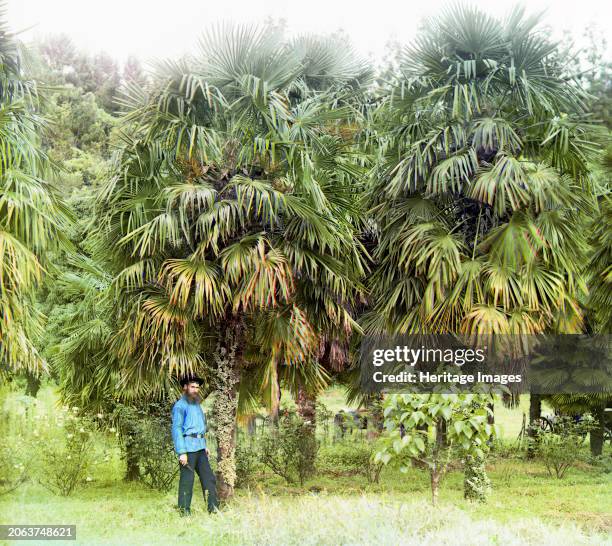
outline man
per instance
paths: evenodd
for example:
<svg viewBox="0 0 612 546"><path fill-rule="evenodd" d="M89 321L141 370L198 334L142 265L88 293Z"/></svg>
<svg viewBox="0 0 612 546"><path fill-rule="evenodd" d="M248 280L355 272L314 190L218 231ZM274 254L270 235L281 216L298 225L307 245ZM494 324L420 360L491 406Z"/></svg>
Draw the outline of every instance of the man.
<svg viewBox="0 0 612 546"><path fill-rule="evenodd" d="M172 409L172 437L180 465L180 478L179 483L178 506L182 515L189 515L194 483L194 474L198 473L204 496L208 490L208 509L209 513L216 511L218 507L216 480L208 459L209 452L206 446L205 434L206 430L206 419L200 404L199 388L203 382L200 378L191 376L180 379L184 394L174 405Z"/></svg>

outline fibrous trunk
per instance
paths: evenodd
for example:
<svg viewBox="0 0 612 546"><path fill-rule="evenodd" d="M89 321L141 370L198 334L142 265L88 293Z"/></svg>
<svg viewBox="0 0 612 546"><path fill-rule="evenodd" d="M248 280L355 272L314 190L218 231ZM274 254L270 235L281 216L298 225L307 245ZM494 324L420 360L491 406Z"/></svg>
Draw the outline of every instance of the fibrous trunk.
<svg viewBox="0 0 612 546"><path fill-rule="evenodd" d="M36 397L41 385L41 380L39 375L31 373L32 372L27 372L26 377L27 381L26 390L26 395L33 397Z"/></svg>
<svg viewBox="0 0 612 546"><path fill-rule="evenodd" d="M278 427L279 421L280 406L281 396L281 392L278 375L278 369L276 359L273 362L271 369L270 386L270 409L269 416L274 427Z"/></svg>
<svg viewBox="0 0 612 546"><path fill-rule="evenodd" d="M235 443L236 421L238 401L237 387L240 377L240 346L244 326L238 318L225 321L223 329L220 334L214 356L215 376L216 385L213 409L213 414L216 427L217 453L217 490L220 500L227 500L233 495L236 478Z"/></svg>
<svg viewBox="0 0 612 546"><path fill-rule="evenodd" d="M136 481L140 479L139 456L135 440L132 434L129 433L125 434L124 449L124 454L126 465L126 472L124 478L125 481Z"/></svg>
<svg viewBox="0 0 612 546"><path fill-rule="evenodd" d="M297 397L297 409L298 413L305 423L310 424L314 429L316 425L316 396L310 394L301 383L298 388Z"/></svg>
<svg viewBox="0 0 612 546"><path fill-rule="evenodd" d="M298 387L297 398L296 402L298 414L304 422L304 433L309 435L311 445L316 445L316 396L310 394L302 383Z"/></svg>
<svg viewBox="0 0 612 546"><path fill-rule="evenodd" d="M475 456L468 455L465 460L464 477L464 498L468 500L484 503L486 501L491 489L491 483L486 472L484 458Z"/></svg>
<svg viewBox="0 0 612 546"><path fill-rule="evenodd" d="M533 393L530 396L529 420L528 434L531 440L528 445L528 456L532 458L535 454L535 442L537 438L537 429L538 423L541 418L541 395Z"/></svg>
<svg viewBox="0 0 612 546"><path fill-rule="evenodd" d="M605 414L603 405L591 411L595 420L594 426L590 431L590 448L592 456L598 456L602 454L603 448L605 428L604 419Z"/></svg>

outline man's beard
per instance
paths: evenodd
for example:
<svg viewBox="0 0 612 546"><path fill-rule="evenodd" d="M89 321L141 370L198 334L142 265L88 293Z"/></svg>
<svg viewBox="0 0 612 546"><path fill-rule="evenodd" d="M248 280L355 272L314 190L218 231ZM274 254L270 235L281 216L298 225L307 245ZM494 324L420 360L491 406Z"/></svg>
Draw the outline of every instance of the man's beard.
<svg viewBox="0 0 612 546"><path fill-rule="evenodd" d="M195 393L194 395L187 394L187 398L188 397L190 401L199 403L203 400L202 399L199 393Z"/></svg>

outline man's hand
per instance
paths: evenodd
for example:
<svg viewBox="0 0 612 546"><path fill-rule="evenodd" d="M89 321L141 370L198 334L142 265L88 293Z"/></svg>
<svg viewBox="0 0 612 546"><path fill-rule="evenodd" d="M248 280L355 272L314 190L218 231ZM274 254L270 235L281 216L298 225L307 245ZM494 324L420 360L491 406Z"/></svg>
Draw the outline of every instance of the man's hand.
<svg viewBox="0 0 612 546"><path fill-rule="evenodd" d="M209 448L205 448L205 453L208 458L210 454L210 453L208 449Z"/></svg>
<svg viewBox="0 0 612 546"><path fill-rule="evenodd" d="M188 461L187 454L180 454L178 458L181 465L184 466L188 464Z"/></svg>

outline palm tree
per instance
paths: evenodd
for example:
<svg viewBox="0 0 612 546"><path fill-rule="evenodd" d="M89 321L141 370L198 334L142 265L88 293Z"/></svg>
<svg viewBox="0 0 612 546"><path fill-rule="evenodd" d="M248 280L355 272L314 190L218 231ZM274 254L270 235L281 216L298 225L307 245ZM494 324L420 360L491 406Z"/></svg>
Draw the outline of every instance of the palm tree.
<svg viewBox="0 0 612 546"><path fill-rule="evenodd" d="M19 48L6 25L5 2L0 4L0 310L0 375L20 370L33 375L39 374L45 365L36 348L35 339L41 332L42 315L34 305L34 292L41 282L45 269L45 254L64 243L68 216L66 208L58 199L51 184L46 180L49 175L49 162L40 145L39 135L44 129L44 121L36 114L37 90L35 83L24 76Z"/></svg>
<svg viewBox="0 0 612 546"><path fill-rule="evenodd" d="M363 270L360 248L354 236L353 181L361 174L352 157L353 147L348 121L356 115L351 98L365 73L360 63L337 63L319 39L288 43L269 29L225 27L203 36L201 55L175 63L161 62L150 91L131 89L125 99L124 145L116 160L115 175L100 195L102 245L97 249L122 267L112 283L124 318L113 345L122 365L121 384L137 393L140 387L160 384L170 376L191 372L206 374L215 390L214 415L217 435L218 487L221 498L232 496L235 476L234 443L238 384L248 364L248 350L258 346L267 365L267 382L273 385L278 363L310 361L322 324L348 333L355 325L349 308Z"/></svg>
<svg viewBox="0 0 612 546"><path fill-rule="evenodd" d="M609 228L612 217L612 199L609 193L600 197L599 212L594 219L591 232L591 243L593 248L587 268L590 277L589 290L589 306L594 314L593 320L596 331L606 334L612 333L612 237Z"/></svg>
<svg viewBox="0 0 612 546"><path fill-rule="evenodd" d="M503 20L494 19L475 8L456 6L439 18L429 20L414 44L403 52L397 77L374 114L380 151L370 193L377 237L375 273L371 277L373 307L364 319L366 332L494 334L574 333L582 330L583 318L580 302L586 292L583 270L588 248L583 227L594 205L587 162L594 149L590 143L582 90L569 76L555 46L538 26L538 17L528 17L519 8Z"/></svg>
<svg viewBox="0 0 612 546"><path fill-rule="evenodd" d="M47 350L54 375L59 378L59 392L61 402L70 407L78 407L80 412L94 416L104 413L106 425L117 429L126 466L125 481L140 479L140 451L135 437L137 428L132 419L123 418L126 406L137 410L139 415L151 414L151 403L165 402L177 387L170 379L165 384L157 385L156 392L148 393L135 401L125 391L116 389L122 378L121 363L112 350L112 341L117 332L117 310L114 305L113 284L114 273L109 264L98 262L84 254L70 254L67 260L68 269L57 277L52 289L52 298L63 306L59 328L62 333L61 338ZM90 240L86 240L82 245L85 252L90 245Z"/></svg>
<svg viewBox="0 0 612 546"><path fill-rule="evenodd" d="M602 334L604 344L607 335L612 331L612 265L612 238L609 227L612 220L612 201L608 192L600 196L598 209L589 228L590 236L591 250L585 273L588 279L589 293L586 304L587 308L590 328L597 334ZM585 394L563 394L550 397L553 406L571 414L591 413L595 421L594 425L589 435L591 453L594 457L601 455L605 438L605 410L612 402L610 392L605 389L600 392Z"/></svg>

